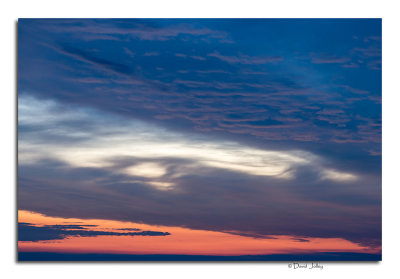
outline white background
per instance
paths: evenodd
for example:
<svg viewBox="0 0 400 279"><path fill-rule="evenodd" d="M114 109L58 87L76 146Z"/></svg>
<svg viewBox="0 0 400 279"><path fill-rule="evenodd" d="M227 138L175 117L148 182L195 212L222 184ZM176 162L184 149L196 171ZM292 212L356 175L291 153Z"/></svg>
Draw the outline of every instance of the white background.
<svg viewBox="0 0 400 279"><path fill-rule="evenodd" d="M399 237L398 230L399 218L396 213L399 212L399 167L400 121L399 84L400 21L399 16L400 10L395 1L365 1L339 0L334 1L316 0L234 1L200 0L129 1L115 0L106 1L100 0L95 1L73 0L66 1L48 0L30 0L7 1L3 0L1 4L0 33L1 96L0 109L1 132L0 136L1 178L1 228L0 277L6 278L142 278L270 278L291 276L297 278L336 278L340 277L377 278L399 278ZM17 19L25 17L123 17L127 18L142 17L186 17L235 17L285 18L330 17L383 18L383 250L383 261L379 263L322 263L325 269L321 270L288 269L288 263L58 263L16 263L16 256L16 26Z"/></svg>

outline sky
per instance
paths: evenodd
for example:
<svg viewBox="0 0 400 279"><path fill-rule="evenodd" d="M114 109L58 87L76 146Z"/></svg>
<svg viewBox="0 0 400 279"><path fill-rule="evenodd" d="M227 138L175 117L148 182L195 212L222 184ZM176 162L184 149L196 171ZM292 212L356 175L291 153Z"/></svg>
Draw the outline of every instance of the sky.
<svg viewBox="0 0 400 279"><path fill-rule="evenodd" d="M381 249L381 19L18 19L18 249L22 259L44 259L45 252L82 260L82 255L103 255L101 259L112 260L117 255L134 256L118 259L141 260L162 255L188 259L256 259L298 259L299 255L313 260L328 259L380 259Z"/></svg>

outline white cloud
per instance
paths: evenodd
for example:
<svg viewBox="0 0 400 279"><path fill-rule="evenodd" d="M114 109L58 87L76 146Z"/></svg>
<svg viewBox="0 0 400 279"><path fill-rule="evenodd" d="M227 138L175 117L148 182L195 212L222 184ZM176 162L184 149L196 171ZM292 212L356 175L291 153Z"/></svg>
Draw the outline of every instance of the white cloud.
<svg viewBox="0 0 400 279"><path fill-rule="evenodd" d="M60 160L74 167L84 167L107 168L113 166L112 159L119 157L135 157L148 162L125 167L113 171L133 176L138 176L148 178L157 178L167 175L167 168L159 163L150 160L169 158L189 160L193 163L179 169L174 176L179 176L198 172L201 167L217 168L259 176L271 176L283 179L293 178L293 168L300 165L313 165L320 170L322 179L326 179L338 181L347 181L356 179L356 175L335 170L323 168L320 164L321 158L309 152L301 151L287 151L265 150L242 145L232 141L219 141L209 138L192 134L184 134L167 130L164 128L133 119L126 119L102 112L71 107L64 107L53 101L45 101L21 95L19 99L19 125L48 127L35 133L40 139L23 136L19 138L19 164L31 164L41 159L50 158ZM75 142L73 141L61 144L50 137L55 135L62 136L84 137L85 141ZM93 129L85 129L76 124L68 126L65 121L77 120L90 123ZM170 187L169 181L154 181L152 185L160 187Z"/></svg>
<svg viewBox="0 0 400 279"><path fill-rule="evenodd" d="M166 169L162 165L154 163L140 163L142 164L135 165L124 169L123 172L129 175L135 176L150 177L150 178L162 176L166 174Z"/></svg>
<svg viewBox="0 0 400 279"><path fill-rule="evenodd" d="M331 169L325 169L320 173L322 174L322 178L325 179L343 182L357 180L357 176L353 174L339 171Z"/></svg>

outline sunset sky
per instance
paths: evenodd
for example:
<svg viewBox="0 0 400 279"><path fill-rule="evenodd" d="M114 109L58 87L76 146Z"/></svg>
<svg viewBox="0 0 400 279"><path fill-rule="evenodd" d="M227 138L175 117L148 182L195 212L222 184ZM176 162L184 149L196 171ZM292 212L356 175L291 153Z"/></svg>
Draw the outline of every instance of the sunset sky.
<svg viewBox="0 0 400 279"><path fill-rule="evenodd" d="M381 19L19 19L18 25L18 249L21 260L289 260L293 259L332 260L380 260L381 253Z"/></svg>

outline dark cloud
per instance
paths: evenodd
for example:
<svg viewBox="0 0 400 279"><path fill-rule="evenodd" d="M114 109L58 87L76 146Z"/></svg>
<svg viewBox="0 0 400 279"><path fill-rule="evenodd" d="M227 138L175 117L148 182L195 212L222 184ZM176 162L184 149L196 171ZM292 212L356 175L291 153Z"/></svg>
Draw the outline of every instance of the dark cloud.
<svg viewBox="0 0 400 279"><path fill-rule="evenodd" d="M265 237L272 235L294 235L300 237L339 237L367 245L380 243L380 204L379 178L365 177L361 181L341 183L337 182L321 181L317 172L309 168L297 168L295 181L268 177L257 177L216 169L197 168L198 175L194 172L174 179L176 172L183 168L189 162L158 160L158 164L168 164L168 173L163 178L175 185L170 191L162 191L147 184L148 178L139 179L135 182L129 182L132 178L114 174L108 171L86 168L54 167L54 162L44 162L35 166L19 167L19 175L25 179L19 179L19 209L31 210L52 216L87 218L95 218L147 223L154 225L181 226L183 223L187 228L230 232L244 236ZM51 172L54 178L43 175ZM122 166L126 165L128 161L124 159ZM73 208L80 208L79 214Z"/></svg>
<svg viewBox="0 0 400 279"><path fill-rule="evenodd" d="M139 231L122 233L105 231L91 230L87 229L92 225L77 226L79 225L53 225L37 226L32 224L26 223L18 223L18 240L21 241L33 241L31 242L54 240L59 240L73 236L78 237L112 236L164 236L171 234L167 232L147 231Z"/></svg>
<svg viewBox="0 0 400 279"><path fill-rule="evenodd" d="M299 242L309 242L309 240L300 238L293 238L291 239Z"/></svg>

